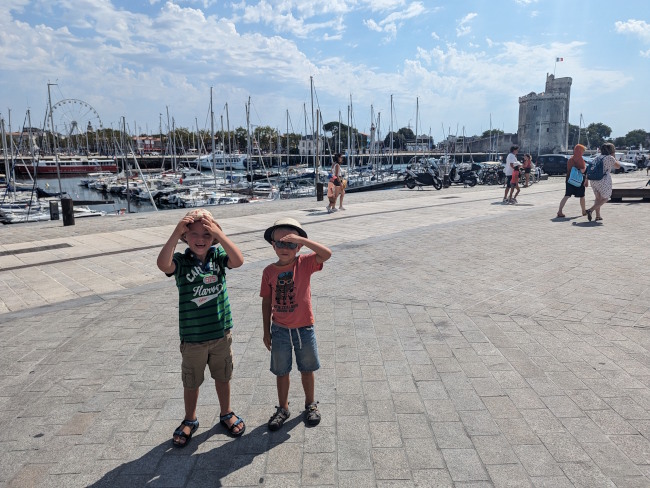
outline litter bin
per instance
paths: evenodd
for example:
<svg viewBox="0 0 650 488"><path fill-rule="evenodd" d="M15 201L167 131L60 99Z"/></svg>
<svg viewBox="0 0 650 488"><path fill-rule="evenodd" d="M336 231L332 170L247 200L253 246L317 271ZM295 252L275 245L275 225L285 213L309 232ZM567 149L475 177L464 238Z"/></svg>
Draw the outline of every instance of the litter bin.
<svg viewBox="0 0 650 488"><path fill-rule="evenodd" d="M50 201L49 203L49 207L51 220L59 220L60 217L59 212L59 206L58 201Z"/></svg>
<svg viewBox="0 0 650 488"><path fill-rule="evenodd" d="M63 226L75 225L74 213L73 208L73 200L70 198L62 198L61 202L63 221Z"/></svg>
<svg viewBox="0 0 650 488"><path fill-rule="evenodd" d="M316 191L317 201L321 201L324 199L323 188L323 183L320 183L320 182L316 184Z"/></svg>

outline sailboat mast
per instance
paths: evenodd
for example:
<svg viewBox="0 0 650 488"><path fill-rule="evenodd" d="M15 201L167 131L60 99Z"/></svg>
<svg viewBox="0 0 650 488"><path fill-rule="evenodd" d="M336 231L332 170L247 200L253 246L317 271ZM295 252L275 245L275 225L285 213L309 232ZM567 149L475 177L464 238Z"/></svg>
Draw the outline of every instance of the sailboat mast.
<svg viewBox="0 0 650 488"><path fill-rule="evenodd" d="M14 144L12 135L11 114L11 109L8 109L9 136L10 153L11 169L11 175L7 175L7 177L11 177L14 183L14 188L16 183L15 178L15 167Z"/></svg>
<svg viewBox="0 0 650 488"><path fill-rule="evenodd" d="M228 137L229 147L228 145L229 155L228 155L230 162L230 174L231 194L232 192L233 187L232 174L232 141L229 126L229 114L228 105L227 101L225 105L226 115L226 126L228 133Z"/></svg>
<svg viewBox="0 0 650 488"><path fill-rule="evenodd" d="M347 169L349 175L350 163L350 159L352 155L351 148L351 126L350 128L351 123L350 119L351 115L351 109L350 105L348 105L347 109L347 114L348 118L347 119L347 153L348 157L346 159L347 164L348 168Z"/></svg>
<svg viewBox="0 0 650 488"><path fill-rule="evenodd" d="M131 201L130 196L129 182L130 172L128 158L126 155L126 139L125 137L126 133L125 118L123 115L122 119L121 136L121 140L122 156L124 163L124 168L126 179L127 205L127 213L131 213L130 206Z"/></svg>
<svg viewBox="0 0 650 488"><path fill-rule="evenodd" d="M393 168L394 160L394 145L393 136L394 138L393 129L393 96L391 93L390 102L390 110L391 108L390 115L390 144L391 160L390 158L391 164L391 169Z"/></svg>
<svg viewBox="0 0 650 488"><path fill-rule="evenodd" d="M170 131L172 130L170 122L170 119L168 106L166 106L166 110L168 127L168 141L169 149L172 154L172 170L176 172L176 159L175 148L172 144L172 141Z"/></svg>
<svg viewBox="0 0 650 488"><path fill-rule="evenodd" d="M10 175L9 166L6 147L6 142L5 123L4 118L0 118L0 122L2 139L3 154L5 166L5 174L8 182ZM14 193L15 196L15 190Z"/></svg>
<svg viewBox="0 0 650 488"><path fill-rule="evenodd" d="M341 112L339 109L339 121L337 134L338 144L338 151L339 155L342 151L341 144Z"/></svg>
<svg viewBox="0 0 650 488"><path fill-rule="evenodd" d="M55 156L55 160L57 172L57 176L59 187L59 193L62 194L62 188L60 174L60 164L57 150L58 146L56 139L56 132L54 126L52 106L51 99L50 87L55 84L48 83L48 99L50 120L50 124L52 133L53 141L53 149Z"/></svg>
<svg viewBox="0 0 650 488"><path fill-rule="evenodd" d="M213 100L213 91L211 86L210 89L210 113L211 121L210 119L211 125L211 160L212 164L211 165L213 174L215 174L215 147L214 124Z"/></svg>
<svg viewBox="0 0 650 488"><path fill-rule="evenodd" d="M252 193L253 175L251 165L251 145L250 122L250 95L248 101L246 105L246 112L247 134L247 165L248 173L250 177L249 187L251 196L252 196L253 192Z"/></svg>
<svg viewBox="0 0 650 488"><path fill-rule="evenodd" d="M317 145L317 139L315 140L313 139L316 135L316 128L314 120L314 109L313 80L313 76L310 76L310 87L311 105L312 125L312 142ZM318 183L318 178L316 164L316 154L317 150L315 150L313 160L315 179L315 184Z"/></svg>
<svg viewBox="0 0 650 488"><path fill-rule="evenodd" d="M351 145L350 159L348 162L348 171L355 166L355 161L354 156L355 146L354 142L355 137L350 137ZM350 124L353 123L354 118L353 111L353 107L351 93L350 96L349 114ZM350 129L351 136L355 133Z"/></svg>
<svg viewBox="0 0 650 488"><path fill-rule="evenodd" d="M417 153L419 149L418 142L418 134L419 104L419 97L416 97L416 121L415 142L415 151L417 155Z"/></svg>
<svg viewBox="0 0 650 488"><path fill-rule="evenodd" d="M289 157L290 153L289 144L289 112L287 108L286 113L286 138L287 142L286 149L286 161L287 173L288 175L289 165Z"/></svg>

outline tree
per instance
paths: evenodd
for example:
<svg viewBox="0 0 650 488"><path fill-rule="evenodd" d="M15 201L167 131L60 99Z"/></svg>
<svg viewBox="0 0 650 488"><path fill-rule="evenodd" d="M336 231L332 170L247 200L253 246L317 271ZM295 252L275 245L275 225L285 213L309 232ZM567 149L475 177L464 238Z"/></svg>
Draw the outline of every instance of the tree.
<svg viewBox="0 0 650 488"><path fill-rule="evenodd" d="M246 129L242 127L239 127L234 130L233 137L233 144L235 149L241 152L247 152L247 148L248 134Z"/></svg>
<svg viewBox="0 0 650 488"><path fill-rule="evenodd" d="M253 137L256 142L257 142L261 151L271 151L272 145L277 142L277 131L269 126L258 126L254 128Z"/></svg>
<svg viewBox="0 0 650 488"><path fill-rule="evenodd" d="M499 136L504 134L506 133L502 130L498 129L491 129L493 130L488 130L484 131L480 137L482 138L486 138Z"/></svg>
<svg viewBox="0 0 650 488"><path fill-rule="evenodd" d="M640 145L647 145L647 139L649 138L650 134L642 129L636 129L638 130L633 130L627 133L625 137L625 145L631 147L637 147Z"/></svg>
<svg viewBox="0 0 650 488"><path fill-rule="evenodd" d="M595 149L601 146L610 137L612 130L610 127L602 123L593 123L586 127L586 131L588 135L589 145L589 149ZM581 144L583 143L581 138Z"/></svg>
<svg viewBox="0 0 650 488"><path fill-rule="evenodd" d="M614 139L613 143L617 149L623 149L627 147L626 137L625 136L621 136Z"/></svg>

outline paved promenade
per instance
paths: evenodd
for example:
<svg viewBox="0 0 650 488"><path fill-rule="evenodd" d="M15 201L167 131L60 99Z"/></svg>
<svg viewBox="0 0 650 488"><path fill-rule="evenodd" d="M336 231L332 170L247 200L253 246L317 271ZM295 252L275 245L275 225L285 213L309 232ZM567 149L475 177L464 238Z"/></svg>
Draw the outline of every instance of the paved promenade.
<svg viewBox="0 0 650 488"><path fill-rule="evenodd" d="M154 260L184 210L77 220L76 226L64 227L60 221L0 227L0 487L211 487L215 486L468 487L649 487L650 481L650 204L628 202L604 205L602 222L586 222L574 198L565 206L566 219L554 218L565 186L562 179L552 179L522 190L518 205L501 205L502 189L494 187L418 191L401 189L346 196L346 211L327 215L324 202L298 200L211 208L224 230L244 252L245 266L227 273L234 320L235 373L232 383L233 409L247 421L245 436L231 440L218 422L218 401L210 380L203 385L197 413L201 426L186 449L173 448L169 439L184 416L178 345L177 294L174 283L158 270ZM289 420L279 432L270 433L265 425L277 402L274 379L262 340L260 285L262 269L276 256L261 235L281 215L299 219L311 237L331 247L334 256L311 280L322 369L316 374L316 392L323 418L319 427L307 428L301 418L303 400L299 374L292 373ZM615 187L641 187L648 179L642 175L615 175Z"/></svg>

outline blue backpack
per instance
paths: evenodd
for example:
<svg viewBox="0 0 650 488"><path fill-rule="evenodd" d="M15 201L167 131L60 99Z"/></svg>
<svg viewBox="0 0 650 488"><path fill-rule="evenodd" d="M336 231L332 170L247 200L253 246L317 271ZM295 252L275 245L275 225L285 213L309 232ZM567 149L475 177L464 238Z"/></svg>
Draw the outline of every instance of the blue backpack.
<svg viewBox="0 0 650 488"><path fill-rule="evenodd" d="M589 180L600 180L605 176L603 161L605 156L599 155L590 163L586 173Z"/></svg>

